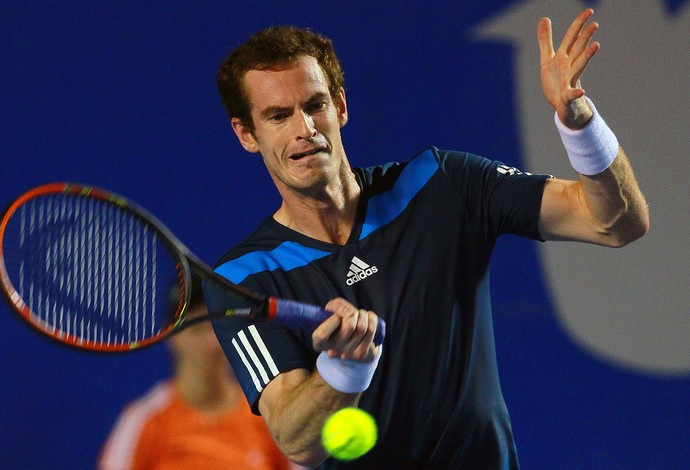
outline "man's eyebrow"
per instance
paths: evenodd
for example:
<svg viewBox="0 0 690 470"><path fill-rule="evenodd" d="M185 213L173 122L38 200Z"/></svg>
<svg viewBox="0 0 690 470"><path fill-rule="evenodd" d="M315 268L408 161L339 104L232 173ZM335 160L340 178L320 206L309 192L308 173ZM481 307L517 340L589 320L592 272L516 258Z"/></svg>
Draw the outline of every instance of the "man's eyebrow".
<svg viewBox="0 0 690 470"><path fill-rule="evenodd" d="M282 114L280 113L290 112L292 108L291 107L273 106L269 106L261 111L260 113L260 117L264 119L276 114Z"/></svg>
<svg viewBox="0 0 690 470"><path fill-rule="evenodd" d="M260 117L264 119L269 117L275 114L279 114L287 112L291 112L292 108L291 107L274 105L273 106L269 106L260 112ZM319 91L311 95L303 104L310 104L328 97L330 96L329 93Z"/></svg>
<svg viewBox="0 0 690 470"><path fill-rule="evenodd" d="M310 97L306 102L306 103L310 103L329 97L329 94L325 92L321 91L317 92L316 92L312 95Z"/></svg>

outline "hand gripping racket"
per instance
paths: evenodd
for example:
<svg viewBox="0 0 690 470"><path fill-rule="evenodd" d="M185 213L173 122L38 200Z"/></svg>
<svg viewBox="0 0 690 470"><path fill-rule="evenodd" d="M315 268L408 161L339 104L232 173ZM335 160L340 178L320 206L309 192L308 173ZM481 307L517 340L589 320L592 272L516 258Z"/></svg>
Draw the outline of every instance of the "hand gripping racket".
<svg viewBox="0 0 690 470"><path fill-rule="evenodd" d="M30 190L16 199L5 212L0 223L0 280L3 292L14 310L38 331L61 342L78 348L106 352L124 352L157 343L188 325L213 317L232 316L279 323L289 327L312 330L332 314L317 306L260 294L226 280L188 250L163 224L147 211L122 197L101 189L69 183L51 183ZM185 322L185 314L190 300L192 273L222 289L226 303L224 310ZM180 286L179 307L171 317L169 306L170 285L176 281ZM385 336L385 322L379 318L374 343L381 344Z"/></svg>

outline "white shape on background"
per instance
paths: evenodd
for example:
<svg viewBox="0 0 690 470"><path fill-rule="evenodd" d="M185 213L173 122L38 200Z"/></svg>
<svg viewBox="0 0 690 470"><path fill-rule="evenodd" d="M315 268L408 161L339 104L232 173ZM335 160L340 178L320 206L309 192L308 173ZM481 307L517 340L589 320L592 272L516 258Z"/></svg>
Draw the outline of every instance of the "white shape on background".
<svg viewBox="0 0 690 470"><path fill-rule="evenodd" d="M651 228L646 237L620 250L570 243L547 242L539 248L558 317L565 330L579 344L598 357L623 367L649 373L679 376L690 374L690 199L687 189L690 172L690 125L687 117L690 107L690 9L686 5L676 16L665 13L663 1L603 0L594 5L594 18L601 26L594 38L603 45L582 77L583 87L617 136L630 158L642 189L650 204ZM554 48L558 47L568 25L587 4L579 1L529 0L520 3L482 24L473 33L473 37L483 40L508 40L515 49L518 124L525 158L524 170L551 174L568 179L574 178L553 123L553 111L543 97L539 80L539 51L536 36L537 21L543 16L551 17L554 34Z"/></svg>

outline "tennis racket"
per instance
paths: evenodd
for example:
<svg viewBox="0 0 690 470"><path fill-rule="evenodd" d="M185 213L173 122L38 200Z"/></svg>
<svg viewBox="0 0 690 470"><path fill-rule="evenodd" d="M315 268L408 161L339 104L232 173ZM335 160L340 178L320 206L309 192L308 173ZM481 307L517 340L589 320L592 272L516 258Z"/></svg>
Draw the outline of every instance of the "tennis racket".
<svg viewBox="0 0 690 470"><path fill-rule="evenodd" d="M38 331L65 344L82 349L106 352L125 352L154 344L187 326L209 318L231 316L261 321L273 321L293 328L313 330L332 314L317 306L260 294L226 280L188 250L158 219L141 207L120 196L99 188L67 183L51 183L31 189L16 199L5 211L0 224L0 280L3 292L14 311ZM225 309L185 323L185 314L190 300L192 273L222 290ZM175 313L170 315L170 285L179 282L179 304ZM385 322L379 318L374 343L381 344L385 336Z"/></svg>

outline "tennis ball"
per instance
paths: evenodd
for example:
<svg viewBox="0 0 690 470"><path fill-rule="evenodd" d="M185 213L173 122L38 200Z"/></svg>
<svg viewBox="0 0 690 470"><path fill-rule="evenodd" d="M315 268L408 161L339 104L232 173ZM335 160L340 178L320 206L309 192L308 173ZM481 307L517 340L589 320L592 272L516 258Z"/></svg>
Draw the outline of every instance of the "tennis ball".
<svg viewBox="0 0 690 470"><path fill-rule="evenodd" d="M325 449L336 459L346 461L357 459L372 449L377 440L377 426L375 420L369 413L354 407L347 407L336 412L327 419L322 430L322 443Z"/></svg>

